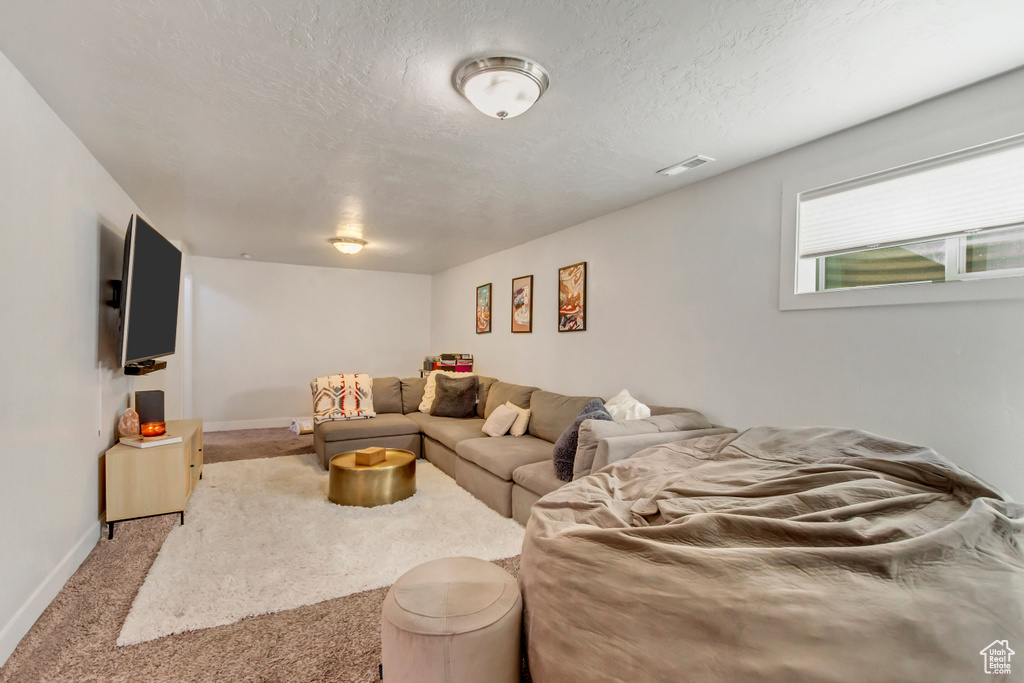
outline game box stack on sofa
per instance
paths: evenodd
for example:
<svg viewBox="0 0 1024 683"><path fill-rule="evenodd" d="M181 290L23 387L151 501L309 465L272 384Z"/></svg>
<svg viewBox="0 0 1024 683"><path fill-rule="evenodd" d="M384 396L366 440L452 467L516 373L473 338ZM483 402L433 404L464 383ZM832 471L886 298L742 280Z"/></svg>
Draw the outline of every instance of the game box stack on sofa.
<svg viewBox="0 0 1024 683"><path fill-rule="evenodd" d="M343 452L374 446L405 449L421 456L452 477L457 483L496 511L525 525L534 501L567 483L557 477L552 457L556 440L574 423L581 410L596 397L568 396L531 387L503 382L479 375L475 416L464 418L440 417L420 411L428 378L373 377L372 384L373 408L376 416L369 419L328 421L315 425L314 446L325 469L333 456ZM712 425L701 413L689 409L651 406L652 419L617 423L584 422L580 432L583 441L585 431L590 437L587 462L581 463L578 451L573 478L577 479L650 446L714 434L728 433L734 430ZM490 437L482 431L486 418L507 402L531 411L526 435Z"/></svg>

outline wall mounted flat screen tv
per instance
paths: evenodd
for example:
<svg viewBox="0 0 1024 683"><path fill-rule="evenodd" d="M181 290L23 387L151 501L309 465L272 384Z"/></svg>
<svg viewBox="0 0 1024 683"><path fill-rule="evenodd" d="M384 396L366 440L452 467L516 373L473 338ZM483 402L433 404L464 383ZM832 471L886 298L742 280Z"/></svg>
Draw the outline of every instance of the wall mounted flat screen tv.
<svg viewBox="0 0 1024 683"><path fill-rule="evenodd" d="M122 368L160 357L173 354L175 350L182 253L138 215L132 215L126 235L120 300L121 326L120 350Z"/></svg>

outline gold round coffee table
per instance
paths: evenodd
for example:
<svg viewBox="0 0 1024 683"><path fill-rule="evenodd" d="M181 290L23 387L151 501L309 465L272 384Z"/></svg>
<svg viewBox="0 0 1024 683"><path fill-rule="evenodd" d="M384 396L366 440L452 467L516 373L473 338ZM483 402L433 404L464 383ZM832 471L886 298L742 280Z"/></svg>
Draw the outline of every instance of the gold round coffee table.
<svg viewBox="0 0 1024 683"><path fill-rule="evenodd" d="M372 507L394 503L412 496L416 491L415 467L416 457L411 451L388 448L386 452L386 459L374 465L360 466L355 464L355 450L331 457L329 471L329 500L334 503L351 506Z"/></svg>

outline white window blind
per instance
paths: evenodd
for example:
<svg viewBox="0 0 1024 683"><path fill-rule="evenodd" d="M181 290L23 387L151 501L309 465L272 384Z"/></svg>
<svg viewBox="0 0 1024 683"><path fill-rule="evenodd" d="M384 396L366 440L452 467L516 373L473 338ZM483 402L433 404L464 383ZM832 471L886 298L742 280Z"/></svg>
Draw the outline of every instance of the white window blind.
<svg viewBox="0 0 1024 683"><path fill-rule="evenodd" d="M832 186L799 194L798 204L798 250L800 258L819 257L880 246L890 246L974 231L981 231L1024 223L1024 139L1017 138L953 154Z"/></svg>

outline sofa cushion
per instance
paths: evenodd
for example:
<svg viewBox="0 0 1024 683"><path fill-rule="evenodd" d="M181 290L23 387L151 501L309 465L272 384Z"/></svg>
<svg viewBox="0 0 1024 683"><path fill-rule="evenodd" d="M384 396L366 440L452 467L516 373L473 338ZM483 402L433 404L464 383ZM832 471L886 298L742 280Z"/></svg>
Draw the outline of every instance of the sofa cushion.
<svg viewBox="0 0 1024 683"><path fill-rule="evenodd" d="M410 434L414 434L420 431L420 426L406 416L396 413L382 413L373 418L361 420L330 421L317 425L315 428L326 442Z"/></svg>
<svg viewBox="0 0 1024 683"><path fill-rule="evenodd" d="M402 405L402 413L407 414L417 412L424 393L426 382L426 378L405 378L401 379Z"/></svg>
<svg viewBox="0 0 1024 683"><path fill-rule="evenodd" d="M420 430L424 434L454 451L459 443L467 439L486 439L487 435L483 433L482 428L485 421L480 418L454 418L433 416L421 413L407 415L411 420L419 425Z"/></svg>
<svg viewBox="0 0 1024 683"><path fill-rule="evenodd" d="M675 407L664 406L648 405L652 416L666 415L684 413L695 413L700 414L699 412L689 408Z"/></svg>
<svg viewBox="0 0 1024 683"><path fill-rule="evenodd" d="M528 434L554 443L573 423L583 408L591 401L600 399L593 397L585 397L569 396L547 391L540 390L533 392L530 401L531 414Z"/></svg>
<svg viewBox="0 0 1024 683"><path fill-rule="evenodd" d="M551 459L553 446L550 442L526 435L521 437L504 436L492 438L474 439L461 442L456 449L456 453L464 459L507 481L512 481L512 475L515 469L523 465Z"/></svg>
<svg viewBox="0 0 1024 683"><path fill-rule="evenodd" d="M585 422L580 426L580 437L572 466L572 480L587 476L593 470L595 457L602 439L620 439L646 434L669 433L678 435L677 441L688 437L682 432L689 432L693 430L709 429L713 426L706 417L695 411L665 415L657 415L641 420L623 420L616 422L603 422L596 420ZM627 440L616 445L616 450L621 453L623 449L628 449L631 443L636 442L638 452L653 443L649 438L631 441Z"/></svg>
<svg viewBox="0 0 1024 683"><path fill-rule="evenodd" d="M376 413L394 413L401 414L403 411L401 381L398 377L374 377L372 381L373 405Z"/></svg>
<svg viewBox="0 0 1024 683"><path fill-rule="evenodd" d="M533 392L537 391L537 387L530 387L498 381L490 385L485 406L484 418L489 417L496 407L505 403L510 402L522 408L530 408L530 398Z"/></svg>
<svg viewBox="0 0 1024 683"><path fill-rule="evenodd" d="M521 466L513 472L513 482L540 496L544 496L566 484L558 478L555 472L553 461L549 459L543 461Z"/></svg>
<svg viewBox="0 0 1024 683"><path fill-rule="evenodd" d="M478 398L478 380L477 376L459 377L448 377L439 373L435 378L435 397L431 405L429 415L456 418L467 418L476 416L476 406Z"/></svg>
<svg viewBox="0 0 1024 683"><path fill-rule="evenodd" d="M479 381L478 392L478 402L476 408L477 417L489 417L489 415L485 415L485 410L490 386L499 381L495 378L482 376L478 376Z"/></svg>
<svg viewBox="0 0 1024 683"><path fill-rule="evenodd" d="M725 434L736 433L734 429L723 427L712 427L712 428L689 430L678 432L659 432L601 439L598 443L592 467L592 473L596 473L605 467L618 461L630 458L656 446L693 440L700 443L705 437Z"/></svg>
<svg viewBox="0 0 1024 683"><path fill-rule="evenodd" d="M581 440L585 429L593 433L594 439L658 432L671 432L709 428L713 426L702 413L690 410L673 414L659 415L643 419L596 423L591 423L581 430Z"/></svg>
<svg viewBox="0 0 1024 683"><path fill-rule="evenodd" d="M644 419L609 422L603 421L587 421L581 424L578 436L578 443L574 458L573 479L578 479L591 473L599 442L603 439L629 437L643 434L660 433L676 433L691 430L711 429L711 423L699 412L689 410L681 413L654 416ZM687 437L680 435L680 440Z"/></svg>
<svg viewBox="0 0 1024 683"><path fill-rule="evenodd" d="M422 432L422 425L429 420L430 416L426 414L420 413L417 409L417 411L404 415L406 417L417 425Z"/></svg>

